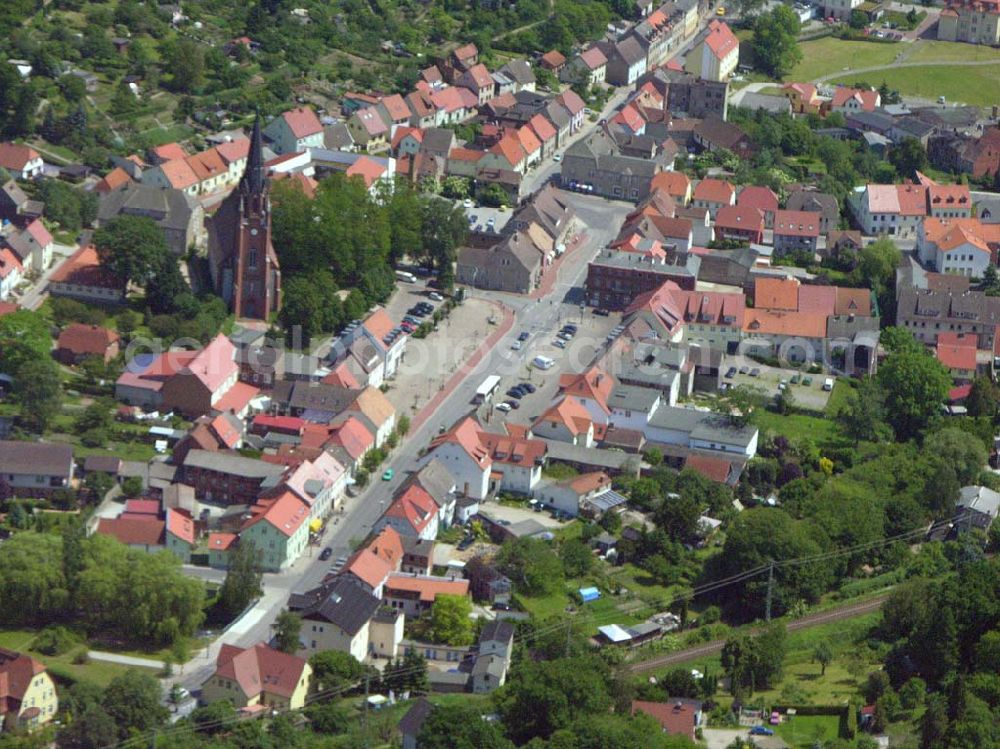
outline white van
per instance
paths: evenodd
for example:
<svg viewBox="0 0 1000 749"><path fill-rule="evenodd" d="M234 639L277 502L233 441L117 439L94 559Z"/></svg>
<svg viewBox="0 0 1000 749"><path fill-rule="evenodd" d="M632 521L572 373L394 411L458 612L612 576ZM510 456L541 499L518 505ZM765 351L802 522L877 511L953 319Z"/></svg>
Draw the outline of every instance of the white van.
<svg viewBox="0 0 1000 749"><path fill-rule="evenodd" d="M412 273L407 271L395 270L395 275L398 280L410 283L416 283L418 278Z"/></svg>
<svg viewBox="0 0 1000 749"><path fill-rule="evenodd" d="M540 355L535 357L532 363L537 368L543 370L548 370L555 364L554 360L545 356Z"/></svg>
<svg viewBox="0 0 1000 749"><path fill-rule="evenodd" d="M822 390L827 391L832 391L834 384L834 380L831 378L826 378L824 381Z"/></svg>

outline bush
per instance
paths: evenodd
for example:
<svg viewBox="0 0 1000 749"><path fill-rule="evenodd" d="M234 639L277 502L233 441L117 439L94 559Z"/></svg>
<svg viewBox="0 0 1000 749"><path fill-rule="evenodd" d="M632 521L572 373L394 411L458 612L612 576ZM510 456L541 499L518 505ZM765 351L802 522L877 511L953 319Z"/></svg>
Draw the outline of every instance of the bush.
<svg viewBox="0 0 1000 749"><path fill-rule="evenodd" d="M70 630L61 626L50 626L41 631L35 639L32 648L45 655L52 656L58 656L68 652L79 643L79 638Z"/></svg>
<svg viewBox="0 0 1000 749"><path fill-rule="evenodd" d="M74 665L86 665L90 663L90 659L89 652L86 647L82 647L74 655L72 661Z"/></svg>

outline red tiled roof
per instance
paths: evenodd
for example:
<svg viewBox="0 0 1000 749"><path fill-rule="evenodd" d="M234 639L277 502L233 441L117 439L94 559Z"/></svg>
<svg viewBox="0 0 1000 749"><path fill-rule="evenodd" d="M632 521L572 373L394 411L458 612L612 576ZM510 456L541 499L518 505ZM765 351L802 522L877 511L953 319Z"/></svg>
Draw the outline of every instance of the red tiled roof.
<svg viewBox="0 0 1000 749"><path fill-rule="evenodd" d="M521 146L528 155L533 154L541 148L541 143L531 128L527 126L523 126L517 130L517 135Z"/></svg>
<svg viewBox="0 0 1000 749"><path fill-rule="evenodd" d="M73 323L68 326L60 333L57 344L57 349L64 349L76 355L91 355L104 356L109 348L120 339L118 334L106 328L94 325L86 325L79 323Z"/></svg>
<svg viewBox="0 0 1000 749"><path fill-rule="evenodd" d="M447 432L434 439L431 444L431 449L445 443L453 443L459 445L479 466L486 466L490 464L489 454L480 441L479 435L480 431L479 426L472 417L466 417Z"/></svg>
<svg viewBox="0 0 1000 749"><path fill-rule="evenodd" d="M565 482L572 490L581 495L593 492L603 487L610 487L611 483L611 479L606 473L598 471L581 474Z"/></svg>
<svg viewBox="0 0 1000 749"><path fill-rule="evenodd" d="M0 279L3 279L15 272L22 273L23 269L22 264L16 255L8 248L0 248Z"/></svg>
<svg viewBox="0 0 1000 749"><path fill-rule="evenodd" d="M322 378L321 383L333 385L350 389L360 389L360 384L354 375L350 370L346 360L336 367L327 375Z"/></svg>
<svg viewBox="0 0 1000 749"><path fill-rule="evenodd" d="M386 597L391 596L391 591L399 591L419 594L421 602L428 603L433 602L437 595L455 595L464 596L469 594L469 580L455 580L440 578L423 577L395 573L390 575L386 585Z"/></svg>
<svg viewBox="0 0 1000 749"><path fill-rule="evenodd" d="M208 538L207 544L209 551L226 551L233 547L238 539L238 535L234 533L215 532L210 534Z"/></svg>
<svg viewBox="0 0 1000 749"><path fill-rule="evenodd" d="M456 161L476 163L485 155L485 152L478 150L459 147L455 147L449 152L448 157L449 161Z"/></svg>
<svg viewBox="0 0 1000 749"><path fill-rule="evenodd" d="M160 501L152 499L128 499L125 504L125 512L136 515L148 515L158 517L160 513L161 507Z"/></svg>
<svg viewBox="0 0 1000 749"><path fill-rule="evenodd" d="M19 308L18 304L10 302L0 302L0 317L16 312Z"/></svg>
<svg viewBox="0 0 1000 749"><path fill-rule="evenodd" d="M290 537L297 531L308 518L309 514L309 507L292 492L287 491L272 499L262 499L250 508L252 516L243 526L244 530L263 520L268 522L283 534Z"/></svg>
<svg viewBox="0 0 1000 749"><path fill-rule="evenodd" d="M542 55L541 60L542 66L551 69L556 69L562 66L566 63L566 58L562 53L557 50L552 50Z"/></svg>
<svg viewBox="0 0 1000 749"><path fill-rule="evenodd" d="M938 333L936 347L936 357L943 365L951 369L974 371L976 366L977 337L973 334L956 333L948 331Z"/></svg>
<svg viewBox="0 0 1000 749"><path fill-rule="evenodd" d="M39 153L32 148L24 145L12 143L0 143L0 167L10 170L19 172L23 170L29 162L40 158Z"/></svg>
<svg viewBox="0 0 1000 749"><path fill-rule="evenodd" d="M230 421L231 417L227 417L224 413L220 413L210 422L210 427L222 444L229 449L235 449L242 436L239 430Z"/></svg>
<svg viewBox="0 0 1000 749"><path fill-rule="evenodd" d="M539 465L547 452L547 444L541 439L519 439L489 432L480 432L480 441L490 454L494 462L529 468Z"/></svg>
<svg viewBox="0 0 1000 749"><path fill-rule="evenodd" d="M664 171L655 175L650 182L650 190L664 189L670 197L685 199L690 188L690 180L684 173L672 171Z"/></svg>
<svg viewBox="0 0 1000 749"><path fill-rule="evenodd" d="M58 268L50 279L50 284L55 283L69 284L93 288L103 288L121 290L122 286L119 280L101 266L96 249L92 244L81 248Z"/></svg>
<svg viewBox="0 0 1000 749"><path fill-rule="evenodd" d="M582 112L586 107L585 103L579 95L571 89L568 89L556 97L556 101L574 116Z"/></svg>
<svg viewBox="0 0 1000 749"><path fill-rule="evenodd" d="M347 177L360 176L365 184L366 188L371 188L373 184L385 174L386 168L381 164L366 156L360 156L346 171Z"/></svg>
<svg viewBox="0 0 1000 749"><path fill-rule="evenodd" d="M701 454L689 454L685 460L684 464L684 468L689 468L695 471L702 476L718 483L727 483L732 466L731 462L725 459Z"/></svg>
<svg viewBox="0 0 1000 749"><path fill-rule="evenodd" d="M774 225L774 234L783 236L806 237L818 237L820 233L820 222L822 218L822 214L818 212L804 211L779 210L775 212Z"/></svg>
<svg viewBox="0 0 1000 749"><path fill-rule="evenodd" d="M304 659L273 649L262 643L244 650L229 644L223 644L218 655L215 676L236 682L243 693L248 697L255 697L261 693L274 694L289 699L296 690L302 678L307 663Z"/></svg>
<svg viewBox="0 0 1000 749"><path fill-rule="evenodd" d="M115 167L102 178L94 187L94 192L105 193L110 192L118 188L131 182L132 180L128 173L120 167Z"/></svg>
<svg viewBox="0 0 1000 749"><path fill-rule="evenodd" d="M596 46L592 46L580 54L580 58L589 70L593 71L607 64L607 59L603 52Z"/></svg>
<svg viewBox="0 0 1000 749"><path fill-rule="evenodd" d="M879 93L873 90L857 89L840 85L834 92L831 103L831 106L835 108L844 106L848 101L854 99L861 105L861 110L870 112L875 110L878 105Z"/></svg>
<svg viewBox="0 0 1000 749"><path fill-rule="evenodd" d="M475 44L469 43L459 47L454 50L453 55L455 59L463 62L471 58L479 56L478 50Z"/></svg>
<svg viewBox="0 0 1000 749"><path fill-rule="evenodd" d="M695 712L691 705L684 703L675 703L677 704L632 700L631 713L641 712L651 716L659 723L664 731L672 735L682 735L694 740L695 728Z"/></svg>
<svg viewBox="0 0 1000 749"><path fill-rule="evenodd" d="M836 287L835 314L840 315L854 314L868 317L871 313L871 293L868 289L862 288Z"/></svg>
<svg viewBox="0 0 1000 749"><path fill-rule="evenodd" d="M438 505L430 495L419 486L414 484L408 487L389 507L384 514L388 517L393 517L405 520L419 535L433 519L438 510Z"/></svg>
<svg viewBox="0 0 1000 749"><path fill-rule="evenodd" d="M153 147L151 150L152 154L158 159L162 161L166 161L183 160L187 158L188 154L180 144L175 142Z"/></svg>
<svg viewBox="0 0 1000 749"><path fill-rule="evenodd" d="M754 207L734 205L724 205L718 212L715 226L719 229L750 230L759 232L763 231L764 219L760 210Z"/></svg>
<svg viewBox="0 0 1000 749"><path fill-rule="evenodd" d="M200 179L186 158L164 162L159 167L164 177L170 186L175 189L183 190L198 183Z"/></svg>
<svg viewBox="0 0 1000 749"><path fill-rule="evenodd" d="M512 133L508 133L495 144L489 151L502 157L508 162L512 170L524 160L524 151L520 140L516 134Z"/></svg>
<svg viewBox="0 0 1000 749"><path fill-rule="evenodd" d="M194 523L190 515L182 511L172 508L167 508L165 518L166 530L183 541L193 546L195 543L196 537Z"/></svg>
<svg viewBox="0 0 1000 749"><path fill-rule="evenodd" d="M594 400L605 412L610 413L607 403L615 384L613 378L596 365L585 372L577 374L564 374L560 376L559 387L561 393Z"/></svg>
<svg viewBox="0 0 1000 749"><path fill-rule="evenodd" d="M36 219L27 225L25 230L40 247L46 247L54 242L54 238L40 219Z"/></svg>
<svg viewBox="0 0 1000 749"><path fill-rule="evenodd" d="M470 79L473 85L478 89L493 88L494 83L489 71L484 64L478 63L470 68L463 76L464 79Z"/></svg>
<svg viewBox="0 0 1000 749"><path fill-rule="evenodd" d="M165 522L149 515L149 518L103 518L99 520L97 532L103 535L112 536L122 543L128 545L136 545L155 546L162 545Z"/></svg>
<svg viewBox="0 0 1000 749"><path fill-rule="evenodd" d="M534 132L538 138L543 142L553 139L557 136L557 131L550 121L541 114L537 114L529 120L528 125Z"/></svg>
<svg viewBox="0 0 1000 749"><path fill-rule="evenodd" d="M9 710L16 710L19 704L25 697L34 677L45 672L46 668L44 664L25 654L4 648L0 648L0 718ZM20 713L26 717L31 707Z"/></svg>
<svg viewBox="0 0 1000 749"><path fill-rule="evenodd" d="M248 158L250 145L250 139L243 136L232 141L223 142L216 146L214 150L224 163L229 164L237 163Z"/></svg>
<svg viewBox="0 0 1000 749"><path fill-rule="evenodd" d="M393 94L382 98L381 103L385 108L389 116L393 122L400 122L408 120L411 115L410 109L406 102L400 94Z"/></svg>
<svg viewBox="0 0 1000 749"><path fill-rule="evenodd" d="M735 192L735 188L727 181L713 178L707 178L700 181L694 189L693 196L694 200L702 200L716 203L729 204Z"/></svg>
<svg viewBox="0 0 1000 749"><path fill-rule="evenodd" d="M423 130L418 127L398 127L393 134L390 146L394 149L398 148L400 143L405 137L410 136L419 143L423 141Z"/></svg>
<svg viewBox="0 0 1000 749"><path fill-rule="evenodd" d="M756 308L745 309L743 330L749 334L762 334L796 336L819 339L825 337L828 314L820 312L778 311Z"/></svg>
<svg viewBox="0 0 1000 749"><path fill-rule="evenodd" d="M357 111L354 115L362 125L369 136L375 137L387 133L389 129L376 107L372 106Z"/></svg>
<svg viewBox="0 0 1000 749"><path fill-rule="evenodd" d="M197 351L186 367L187 372L194 376L211 392L215 392L239 369L235 361L235 348L229 338L220 333L201 350ZM219 410L226 410L219 404Z"/></svg>
<svg viewBox="0 0 1000 749"><path fill-rule="evenodd" d="M282 117L296 139L301 139L323 131L322 125L315 113L311 108L305 107L300 107L288 111L282 114Z"/></svg>
<svg viewBox="0 0 1000 749"><path fill-rule="evenodd" d="M325 444L332 444L339 445L353 460L357 460L369 449L374 445L374 437L359 419L354 416L349 416L339 425L331 429Z"/></svg>
<svg viewBox="0 0 1000 749"><path fill-rule="evenodd" d="M735 49L739 47L739 42L737 38L726 23L714 20L709 23L708 33L705 39L705 44L717 59L722 60Z"/></svg>
<svg viewBox="0 0 1000 749"><path fill-rule="evenodd" d="M759 277L755 280L754 293L754 306L759 309L782 310L798 310L798 304L800 282L796 279L790 278Z"/></svg>
<svg viewBox="0 0 1000 749"><path fill-rule="evenodd" d="M767 187L763 186L750 185L743 188L737 196L737 205L756 208L763 212L773 212L779 209L779 201L777 195Z"/></svg>

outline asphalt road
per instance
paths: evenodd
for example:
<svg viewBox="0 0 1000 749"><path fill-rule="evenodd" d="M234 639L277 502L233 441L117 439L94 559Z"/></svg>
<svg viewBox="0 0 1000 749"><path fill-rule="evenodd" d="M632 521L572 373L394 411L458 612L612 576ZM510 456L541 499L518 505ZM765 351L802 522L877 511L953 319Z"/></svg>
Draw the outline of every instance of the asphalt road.
<svg viewBox="0 0 1000 749"><path fill-rule="evenodd" d="M842 606L802 617L787 624L787 631L795 631L849 618L879 610L890 595L888 593L860 603L849 603ZM720 652L725 644L725 640L714 641L636 663L630 664L629 668L634 673L640 673L687 662ZM762 628L755 628L752 633L758 633Z"/></svg>

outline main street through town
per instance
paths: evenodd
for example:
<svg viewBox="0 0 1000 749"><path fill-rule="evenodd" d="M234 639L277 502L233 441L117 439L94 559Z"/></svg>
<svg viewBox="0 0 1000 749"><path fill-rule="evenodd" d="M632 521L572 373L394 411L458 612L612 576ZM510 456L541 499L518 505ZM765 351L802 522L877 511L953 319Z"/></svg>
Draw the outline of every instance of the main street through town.
<svg viewBox="0 0 1000 749"><path fill-rule="evenodd" d="M390 456L389 463L395 471L392 480L384 481L373 475L371 483L354 497L346 497L342 513L335 516L325 528L321 540L282 574L264 574L264 594L255 605L183 666L167 681L180 683L194 692L214 671L215 660L223 643L246 647L271 638L273 622L285 606L290 592L308 590L321 582L335 558L347 555L358 541L366 537L399 488L419 466L420 457L436 434L473 410L472 401L478 386L487 375L525 373L534 354L530 345L516 352L510 348L520 331L528 331L534 338L557 330L559 325L582 315L583 287L588 263L614 237L625 215L632 209L631 204L565 192L586 235L584 242L559 262L556 280L539 298L469 289L471 296L501 305L512 313L514 321L476 364L459 370L441 399L424 406L432 412L416 416L413 428ZM559 163L550 160L525 177L530 192L543 187L559 170ZM574 368L585 366L597 353L597 343L573 347L578 361L572 362ZM629 89L615 90L597 120L605 119L628 95ZM450 349L472 350L481 342L453 341ZM321 561L318 555L327 545L333 549L331 560ZM594 122L573 140L585 137L601 125ZM205 579L218 580L214 575L202 575Z"/></svg>

